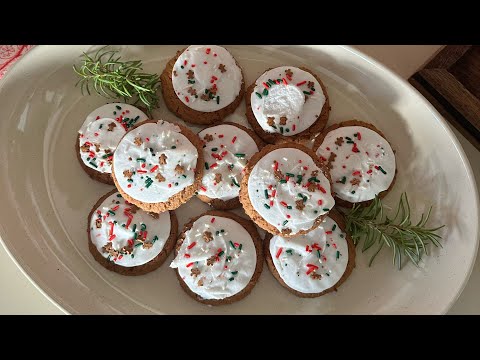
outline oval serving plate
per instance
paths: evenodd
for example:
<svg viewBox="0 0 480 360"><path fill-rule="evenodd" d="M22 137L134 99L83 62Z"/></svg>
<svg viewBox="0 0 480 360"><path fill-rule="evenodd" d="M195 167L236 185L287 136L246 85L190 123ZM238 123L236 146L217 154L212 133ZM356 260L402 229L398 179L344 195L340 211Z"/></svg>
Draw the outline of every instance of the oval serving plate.
<svg viewBox="0 0 480 360"><path fill-rule="evenodd" d="M471 272L478 248L478 197L470 166L459 143L440 115L412 87L375 61L348 47L332 46L227 46L244 70L246 85L250 84L267 68L288 64L307 67L318 73L328 88L332 109L329 124L354 118L371 122L384 132L397 152L398 176L395 188L384 200L387 205L396 203L402 191L407 191L414 213L420 213L430 204L435 205L430 224L447 224L441 233L443 248L429 248L431 254L417 267L409 263L400 272L391 264L391 253L385 249L376 259L372 267L367 267L370 253L364 254L357 248L357 265L351 276L337 292L315 299L298 299L281 287L266 268L250 296L235 304L213 308L196 303L183 292L167 262L158 271L139 277L126 277L106 271L88 253L85 219L92 205L113 187L91 181L78 164L74 150L76 133L89 111L108 101L98 96L82 96L74 85L77 79L71 68L82 52L94 49L87 46L39 46L32 50L12 68L0 84L0 186L3 190L0 211L0 236L12 257L34 284L66 312L73 313L253 314L380 314L445 313L459 296ZM148 72L161 72L167 62L181 46L129 46L122 48L122 57L142 59ZM194 198L177 210L180 226L209 207ZM154 113L155 118L181 122L162 105ZM246 124L244 102L227 120Z"/></svg>

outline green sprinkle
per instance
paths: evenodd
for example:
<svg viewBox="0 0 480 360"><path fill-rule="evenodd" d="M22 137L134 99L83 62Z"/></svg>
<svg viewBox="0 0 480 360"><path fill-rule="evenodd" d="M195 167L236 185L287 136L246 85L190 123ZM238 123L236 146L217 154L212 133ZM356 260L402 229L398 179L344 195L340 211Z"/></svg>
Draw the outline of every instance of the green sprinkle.
<svg viewBox="0 0 480 360"><path fill-rule="evenodd" d="M234 279L234 277L232 277L228 279L230 280L228 281L233 281Z"/></svg>
<svg viewBox="0 0 480 360"><path fill-rule="evenodd" d="M121 194L117 194L117 197L120 198L122 197Z"/></svg>
<svg viewBox="0 0 480 360"><path fill-rule="evenodd" d="M282 226L285 226L288 222L288 220L285 220L282 224Z"/></svg>
<svg viewBox="0 0 480 360"><path fill-rule="evenodd" d="M230 164L229 167L229 169L233 169L234 168L234 164Z"/></svg>
<svg viewBox="0 0 480 360"><path fill-rule="evenodd" d="M353 194L355 194L355 190L354 190L350 192Z"/></svg>
<svg viewBox="0 0 480 360"><path fill-rule="evenodd" d="M205 94L208 94L209 90L207 89L205 89Z"/></svg>
<svg viewBox="0 0 480 360"><path fill-rule="evenodd" d="M356 134L355 132L354 137L357 137L357 133Z"/></svg>
<svg viewBox="0 0 480 360"><path fill-rule="evenodd" d="M262 99L262 95L260 93L256 92L254 93L261 99Z"/></svg>
<svg viewBox="0 0 480 360"><path fill-rule="evenodd" d="M282 135L284 132L284 128L282 127L280 127L280 131Z"/></svg>
<svg viewBox="0 0 480 360"><path fill-rule="evenodd" d="M174 185L177 186L180 184L177 182L176 181Z"/></svg>
<svg viewBox="0 0 480 360"><path fill-rule="evenodd" d="M95 163L91 162L88 163L90 164L96 168L97 168L97 165Z"/></svg>
<svg viewBox="0 0 480 360"><path fill-rule="evenodd" d="M218 256L222 256L224 253L224 251L220 251L222 252L218 253Z"/></svg>
<svg viewBox="0 0 480 360"><path fill-rule="evenodd" d="M134 258L134 254L131 254L131 258Z"/></svg>
<svg viewBox="0 0 480 360"><path fill-rule="evenodd" d="M296 183L298 184L302 184L301 183L303 179L303 176L301 175L297 175L298 180L297 181Z"/></svg>
<svg viewBox="0 0 480 360"><path fill-rule="evenodd" d="M289 210L292 209L292 206L287 206L287 210L288 208Z"/></svg>
<svg viewBox="0 0 480 360"><path fill-rule="evenodd" d="M211 150L215 152L216 151L219 149L216 147L212 148Z"/></svg>
<svg viewBox="0 0 480 360"><path fill-rule="evenodd" d="M221 229L220 232L223 233L226 231L223 229Z"/></svg>
<svg viewBox="0 0 480 360"><path fill-rule="evenodd" d="M290 177L294 177L295 175L291 173L286 173L286 175Z"/></svg>
<svg viewBox="0 0 480 360"><path fill-rule="evenodd" d="M135 161L140 162L145 162L146 161L145 158L137 158L137 160Z"/></svg>
<svg viewBox="0 0 480 360"><path fill-rule="evenodd" d="M304 91L303 92L304 94L309 95L310 95L310 92Z"/></svg>
<svg viewBox="0 0 480 360"><path fill-rule="evenodd" d="M136 223L135 225L134 223L132 231L135 232L137 227Z"/></svg>
<svg viewBox="0 0 480 360"><path fill-rule="evenodd" d="M108 213L112 214L110 215L115 215L115 212L111 210L108 210Z"/></svg>
<svg viewBox="0 0 480 360"><path fill-rule="evenodd" d="M184 67L185 66L181 65L181 69L184 69Z"/></svg>
<svg viewBox="0 0 480 360"><path fill-rule="evenodd" d="M272 85L276 84L275 83L272 79L268 79L268 83Z"/></svg>
<svg viewBox="0 0 480 360"><path fill-rule="evenodd" d="M238 153L234 154L234 156L240 158L244 158L245 156L245 154L243 153Z"/></svg>
<svg viewBox="0 0 480 360"><path fill-rule="evenodd" d="M227 262L230 262L232 259L231 255L230 257L229 255L226 259Z"/></svg>
<svg viewBox="0 0 480 360"><path fill-rule="evenodd" d="M344 137L348 140L351 141L353 140L349 137Z"/></svg>
<svg viewBox="0 0 480 360"><path fill-rule="evenodd" d="M127 179L127 183L128 182L132 183L133 181L133 179Z"/></svg>
<svg viewBox="0 0 480 360"><path fill-rule="evenodd" d="M336 259L339 259L340 255L340 253L338 250L336 253Z"/></svg>
<svg viewBox="0 0 480 360"><path fill-rule="evenodd" d="M320 250L317 249L317 254L318 258L321 258L321 254Z"/></svg>
<svg viewBox="0 0 480 360"><path fill-rule="evenodd" d="M123 227L124 227L127 225L125 224L120 225Z"/></svg>
<svg viewBox="0 0 480 360"><path fill-rule="evenodd" d="M118 105L116 105L116 109L119 110L123 109Z"/></svg>
<svg viewBox="0 0 480 360"><path fill-rule="evenodd" d="M221 233L219 231L216 231L215 235L217 236Z"/></svg>
<svg viewBox="0 0 480 360"><path fill-rule="evenodd" d="M342 234L339 235L341 236L339 237L344 238L344 235Z"/></svg>
<svg viewBox="0 0 480 360"><path fill-rule="evenodd" d="M187 178L187 177L184 173L182 176L183 178Z"/></svg>
<svg viewBox="0 0 480 360"><path fill-rule="evenodd" d="M343 185L344 184L346 183L346 178L344 175L340 181Z"/></svg>
<svg viewBox="0 0 480 360"><path fill-rule="evenodd" d="M337 226L335 223L332 228L332 231L335 231Z"/></svg>
<svg viewBox="0 0 480 360"><path fill-rule="evenodd" d="M156 234L152 240L152 244L156 242L158 240L158 236Z"/></svg>
<svg viewBox="0 0 480 360"><path fill-rule="evenodd" d="M287 128L284 130L288 133L290 130L291 129Z"/></svg>
<svg viewBox="0 0 480 360"><path fill-rule="evenodd" d="M217 96L216 101L218 105L220 101L220 96Z"/></svg>
<svg viewBox="0 0 480 360"><path fill-rule="evenodd" d="M140 243L138 243L134 245L134 247L138 247L144 244Z"/></svg>
<svg viewBox="0 0 480 360"><path fill-rule="evenodd" d="M328 273L325 274L328 276L330 276L330 274Z"/></svg>
<svg viewBox="0 0 480 360"><path fill-rule="evenodd" d="M238 274L238 271L235 271L231 272L232 275L234 275Z"/></svg>
<svg viewBox="0 0 480 360"><path fill-rule="evenodd" d="M314 210L314 213L317 214L319 212L316 210Z"/></svg>
<svg viewBox="0 0 480 360"><path fill-rule="evenodd" d="M138 236L138 233L135 232L133 238L136 240Z"/></svg>
<svg viewBox="0 0 480 360"><path fill-rule="evenodd" d="M103 128L103 124L102 123L99 127L99 129L102 129Z"/></svg>
<svg viewBox="0 0 480 360"><path fill-rule="evenodd" d="M269 198L268 191L267 189L264 190L265 198L268 199Z"/></svg>
<svg viewBox="0 0 480 360"><path fill-rule="evenodd" d="M109 155L106 154L101 157L104 159L106 159Z"/></svg>
<svg viewBox="0 0 480 360"><path fill-rule="evenodd" d="M308 182L315 182L319 183L321 181L319 180L315 177L312 177L308 179Z"/></svg>
<svg viewBox="0 0 480 360"><path fill-rule="evenodd" d="M241 252L243 245L244 244L240 244L239 248L238 248Z"/></svg>
<svg viewBox="0 0 480 360"><path fill-rule="evenodd" d="M265 96L267 96L269 92L268 91L267 89L264 89L262 94Z"/></svg>
<svg viewBox="0 0 480 360"><path fill-rule="evenodd" d="M172 148L170 149L176 149L176 146L174 145L170 147Z"/></svg>
<svg viewBox="0 0 480 360"><path fill-rule="evenodd" d="M147 179L146 186L145 184L146 188L148 188L152 185L153 181L153 180L148 181Z"/></svg>
<svg viewBox="0 0 480 360"><path fill-rule="evenodd" d="M387 174L385 170L380 166L378 166L378 168L383 174Z"/></svg>
<svg viewBox="0 0 480 360"><path fill-rule="evenodd" d="M233 178L232 177L232 181L235 186L240 187L240 186L237 181Z"/></svg>
<svg viewBox="0 0 480 360"><path fill-rule="evenodd" d="M90 159L90 157L87 157L87 161L91 160Z"/></svg>
<svg viewBox="0 0 480 360"><path fill-rule="evenodd" d="M143 222L141 225L141 230L144 231L145 231L147 227L146 226Z"/></svg>
<svg viewBox="0 0 480 360"><path fill-rule="evenodd" d="M188 80L189 85L190 84L194 84L195 82L195 80Z"/></svg>
<svg viewBox="0 0 480 360"><path fill-rule="evenodd" d="M286 249L286 253L290 255L292 255L292 249L288 249L287 251Z"/></svg>
<svg viewBox="0 0 480 360"><path fill-rule="evenodd" d="M349 140L345 143L350 144L354 144L354 142L350 140Z"/></svg>
<svg viewBox="0 0 480 360"><path fill-rule="evenodd" d="M266 204L264 204L264 206L266 209L270 209L270 206Z"/></svg>
<svg viewBox="0 0 480 360"><path fill-rule="evenodd" d="M113 114L116 115L118 113L115 111L113 111Z"/></svg>
<svg viewBox="0 0 480 360"><path fill-rule="evenodd" d="M235 246L233 242L231 241L229 241L229 243L234 250L235 248Z"/></svg>
<svg viewBox="0 0 480 360"><path fill-rule="evenodd" d="M327 208L324 208L321 210L325 211L329 211L331 209Z"/></svg>
<svg viewBox="0 0 480 360"><path fill-rule="evenodd" d="M280 183L284 183L288 182L284 179L280 180Z"/></svg>
<svg viewBox="0 0 480 360"><path fill-rule="evenodd" d="M209 165L206 161L205 163L205 169L208 170L209 170Z"/></svg>

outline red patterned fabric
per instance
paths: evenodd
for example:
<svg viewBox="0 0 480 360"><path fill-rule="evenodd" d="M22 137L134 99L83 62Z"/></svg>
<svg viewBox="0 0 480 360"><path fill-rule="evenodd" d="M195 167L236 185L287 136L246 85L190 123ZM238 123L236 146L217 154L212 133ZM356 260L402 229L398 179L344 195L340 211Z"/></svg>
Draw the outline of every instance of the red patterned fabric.
<svg viewBox="0 0 480 360"><path fill-rule="evenodd" d="M30 50L34 45L0 45L0 80L8 69L10 67L24 54Z"/></svg>

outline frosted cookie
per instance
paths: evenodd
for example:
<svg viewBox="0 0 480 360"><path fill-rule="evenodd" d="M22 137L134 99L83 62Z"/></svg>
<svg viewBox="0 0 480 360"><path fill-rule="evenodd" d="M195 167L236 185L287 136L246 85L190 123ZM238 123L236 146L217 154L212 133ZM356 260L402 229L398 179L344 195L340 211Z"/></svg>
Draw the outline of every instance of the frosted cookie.
<svg viewBox="0 0 480 360"><path fill-rule="evenodd" d="M207 203L217 209L224 210L232 209L241 206L238 198L239 190L244 168L249 159L263 147L263 142L256 135L253 131L235 123L223 123L223 124L203 129L198 135L205 143L203 150L205 165L204 173L202 181L202 185L198 191L197 197L202 201Z"/></svg>
<svg viewBox="0 0 480 360"><path fill-rule="evenodd" d="M207 125L222 121L226 116L234 112L240 103L244 93L244 83L242 71L233 57L225 48L214 45L192 45L182 51L178 51L175 57L168 62L161 76L162 92L167 108L185 121L190 123Z"/></svg>
<svg viewBox="0 0 480 360"><path fill-rule="evenodd" d="M209 211L190 220L185 226L177 242L175 249L175 258L169 267L175 268L181 286L191 297L204 304L215 305L228 304L242 299L249 294L257 282L263 267L262 242L254 225L251 221L238 216L232 213L220 211Z"/></svg>
<svg viewBox="0 0 480 360"><path fill-rule="evenodd" d="M265 71L246 91L246 116L254 131L265 141L269 143L275 143L281 140L292 140L308 138L322 130L327 123L330 111L329 98L325 87L318 76L306 68L298 68L291 66L283 66Z"/></svg>
<svg viewBox="0 0 480 360"><path fill-rule="evenodd" d="M185 127L161 120L157 121L152 120L143 123L131 129L121 140L113 156L113 177L116 187L125 199L146 211L158 213L168 210L174 210L193 196L201 184L203 172L203 144L196 134Z"/></svg>
<svg viewBox="0 0 480 360"><path fill-rule="evenodd" d="M287 237L292 237L299 234L305 234L318 227L335 203L334 199L331 193L331 182L328 170L311 150L299 144L289 142L276 145L268 145L251 158L245 169L245 174L241 184L239 199L247 215L260 227L270 233Z"/></svg>
<svg viewBox="0 0 480 360"><path fill-rule="evenodd" d="M344 207L350 207L357 202L367 206L376 196L384 197L393 186L396 175L396 163L394 151L382 133L371 124L355 120L351 120L330 126L316 138L314 145L314 150L321 159L327 162L332 179L334 192L337 204Z"/></svg>
<svg viewBox="0 0 480 360"><path fill-rule="evenodd" d="M123 275L143 275L156 269L163 263L174 248L178 225L174 211L159 214L150 214L125 201L117 190L113 190L100 198L89 213L87 230L90 252L96 260L107 269Z"/></svg>
<svg viewBox="0 0 480 360"><path fill-rule="evenodd" d="M286 238L276 235L267 234L264 243L264 250L268 267L280 284L299 297L311 298L320 296L335 290L346 280L351 273L355 265L355 249L352 239L345 232L345 226L342 216L334 210L325 218L319 227L307 234L292 238Z"/></svg>
<svg viewBox="0 0 480 360"><path fill-rule="evenodd" d="M120 140L130 128L136 123L148 119L147 115L135 107L131 105L120 103L111 103L100 107L89 114L79 130L75 148L77 153L77 157L84 171L93 179L104 183L113 185L113 180L111 174L111 165L114 152Z"/></svg>

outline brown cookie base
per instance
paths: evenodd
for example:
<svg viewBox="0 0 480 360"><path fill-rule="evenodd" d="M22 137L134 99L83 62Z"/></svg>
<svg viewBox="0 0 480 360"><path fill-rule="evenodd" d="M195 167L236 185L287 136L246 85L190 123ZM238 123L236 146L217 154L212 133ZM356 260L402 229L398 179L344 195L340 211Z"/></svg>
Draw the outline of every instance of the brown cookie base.
<svg viewBox="0 0 480 360"><path fill-rule="evenodd" d="M255 226L251 221L232 213L214 210L210 210L196 217L192 218L189 222L185 224L183 229L178 238L175 248L175 256L177 256L179 250L185 238L185 232L189 231L196 220L205 215L209 215L228 218L238 222L250 235L254 244L256 252L256 265L254 273L250 281L245 288L235 295L220 300L218 299L205 299L193 292L183 280L180 275L178 269L174 269L182 289L195 300L201 303L209 305L219 305L230 304L240 300L247 296L250 293L257 282L263 268L263 252L262 241Z"/></svg>
<svg viewBox="0 0 480 360"><path fill-rule="evenodd" d="M272 151L281 148L295 148L304 152L311 157L318 168L322 171L323 175L327 178L330 183L330 187L332 188L332 182L328 168L326 166L317 156L312 150L300 144L293 142L285 142L278 144L265 146L261 151L253 156L245 168L245 174L241 182L239 198L247 215L261 228L270 233L276 235L280 235L286 238L293 237L310 232L311 231L319 226L328 213L318 216L315 221L313 226L307 230L300 230L299 232L292 235L282 233L273 225L267 222L253 207L249 199L248 186L248 179L253 168L259 160Z"/></svg>
<svg viewBox="0 0 480 360"><path fill-rule="evenodd" d="M269 250L270 242L273 237L273 235L267 233L264 242L264 251L267 265L270 271L280 284L296 296L304 298L315 298L337 290L347 279L350 275L355 267L355 258L356 256L355 247L350 235L346 234L346 238L348 249L348 257L349 257L346 269L343 275L335 285L319 293L305 293L295 290L287 285L282 279L275 266ZM342 215L337 210L332 210L328 215L336 222L341 230L345 233L345 222Z"/></svg>
<svg viewBox="0 0 480 360"><path fill-rule="evenodd" d="M208 204L214 208L220 210L229 210L237 208L241 206L238 196L232 199L226 201L214 198L211 198L205 195L200 195L200 194L196 196L200 200ZM266 145L252 130L241 125L236 123L230 122L225 122L221 125L231 125L236 127L246 132L253 139L257 146L259 151ZM205 128L204 130L209 129Z"/></svg>
<svg viewBox="0 0 480 360"><path fill-rule="evenodd" d="M153 259L145 264L133 267L123 267L112 262L103 257L91 240L90 225L92 216L104 200L117 191L117 189L114 189L103 196L98 200L91 210L88 216L87 230L88 238L88 244L89 250L95 260L108 270L124 275L131 276L136 276L145 274L157 269L162 265L174 248L178 230L178 222L174 211L170 211L171 230L168 239L167 239L161 252Z"/></svg>
<svg viewBox="0 0 480 360"><path fill-rule="evenodd" d="M185 105L178 97L173 87L172 78L172 74L174 65L179 56L186 50L186 48L177 52L176 55L168 62L160 77L164 101L168 109L181 119L189 123L204 125L212 125L220 122L227 116L234 112L242 100L245 90L243 71L236 61L236 63L242 73L242 81L240 91L237 97L228 106L213 112L203 112L195 110Z"/></svg>
<svg viewBox="0 0 480 360"><path fill-rule="evenodd" d="M175 124L181 129L181 133L196 147L198 154L197 165L195 171L195 176L194 183L168 199L166 202L149 203L145 203L135 199L123 191L123 190L119 185L114 173L114 161L112 164L112 176L116 187L124 199L145 211L159 214L160 213L169 210L174 210L190 199L201 185L201 180L203 176L203 168L202 164L204 163L203 150L203 143L198 136L185 126L179 124ZM157 120L147 120L133 127L123 136L126 136L129 132L138 127L148 123L157 123Z"/></svg>
<svg viewBox="0 0 480 360"><path fill-rule="evenodd" d="M91 179L98 181L102 183L110 185L114 185L114 180L113 182L112 174L108 173L103 173L91 168L86 165L85 164L82 159L80 153L80 135L78 135L76 140L75 149L77 156L77 158L82 168L87 174Z"/></svg>
<svg viewBox="0 0 480 360"><path fill-rule="evenodd" d="M316 137L313 147L313 151L316 153L318 149L323 142L326 136L329 132L337 129L341 127L358 126L364 127L376 132L377 133L388 142L392 149L394 149L382 132L373 125L359 120L354 119L331 125ZM346 208L351 208L355 205L365 206L369 206L373 201L374 199L356 203L352 203L346 200L341 199L335 195L336 205ZM396 167L394 177L388 189L381 192L378 195L379 198L384 198L393 187L395 183L398 171ZM395 155L395 150L393 150L393 151Z"/></svg>
<svg viewBox="0 0 480 360"><path fill-rule="evenodd" d="M265 131L259 124L253 112L251 105L251 95L255 87L255 82L247 88L245 97L246 107L246 116L249 123L257 134L266 142L271 144L278 143L282 140L289 141L293 141L310 138L323 130L328 121L330 110L329 97L325 86L318 76L308 69L303 67L298 68L309 73L314 76L319 83L326 98L325 102L318 118L310 127L295 135L287 136L277 133L270 133ZM272 68L265 70L268 71L272 69Z"/></svg>

